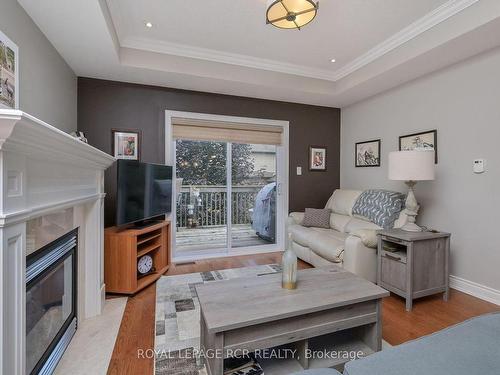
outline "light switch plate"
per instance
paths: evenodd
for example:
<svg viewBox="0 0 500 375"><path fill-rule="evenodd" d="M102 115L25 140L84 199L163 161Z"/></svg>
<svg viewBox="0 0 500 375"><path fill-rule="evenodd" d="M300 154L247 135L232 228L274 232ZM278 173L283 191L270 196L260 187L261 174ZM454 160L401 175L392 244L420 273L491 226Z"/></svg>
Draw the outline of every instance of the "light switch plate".
<svg viewBox="0 0 500 375"><path fill-rule="evenodd" d="M298 166L297 166L296 170L296 174L299 176L302 175L302 167Z"/></svg>

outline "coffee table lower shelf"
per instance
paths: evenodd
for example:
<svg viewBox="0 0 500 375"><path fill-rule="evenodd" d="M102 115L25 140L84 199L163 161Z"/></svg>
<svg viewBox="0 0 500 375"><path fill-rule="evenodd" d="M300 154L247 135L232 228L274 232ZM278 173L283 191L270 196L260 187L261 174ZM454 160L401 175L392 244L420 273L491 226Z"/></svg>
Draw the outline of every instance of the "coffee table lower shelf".
<svg viewBox="0 0 500 375"><path fill-rule="evenodd" d="M359 338L352 334L349 330L339 332L309 339L306 344L311 354L309 359L304 363L304 359L290 358L283 358L279 359L273 358L257 358L258 363L262 366L265 375L286 375L307 369L328 368L334 368L338 370L342 370L345 363L351 360L372 354L376 352ZM296 343L287 345L279 348L286 348L293 349L303 347L306 340ZM335 359L326 354L336 353L339 354Z"/></svg>

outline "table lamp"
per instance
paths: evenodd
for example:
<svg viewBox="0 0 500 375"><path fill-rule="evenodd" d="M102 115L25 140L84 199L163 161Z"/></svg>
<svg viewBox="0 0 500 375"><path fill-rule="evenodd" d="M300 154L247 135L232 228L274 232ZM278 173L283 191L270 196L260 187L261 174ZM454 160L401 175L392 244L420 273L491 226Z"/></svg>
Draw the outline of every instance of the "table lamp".
<svg viewBox="0 0 500 375"><path fill-rule="evenodd" d="M389 167L388 176L390 180L404 181L409 189L405 204L405 212L408 217L408 221L401 229L406 231L415 232L419 232L423 229L415 223L416 217L418 212L419 206L415 197L413 188L418 181L434 180L435 176L434 151L396 151L389 153Z"/></svg>

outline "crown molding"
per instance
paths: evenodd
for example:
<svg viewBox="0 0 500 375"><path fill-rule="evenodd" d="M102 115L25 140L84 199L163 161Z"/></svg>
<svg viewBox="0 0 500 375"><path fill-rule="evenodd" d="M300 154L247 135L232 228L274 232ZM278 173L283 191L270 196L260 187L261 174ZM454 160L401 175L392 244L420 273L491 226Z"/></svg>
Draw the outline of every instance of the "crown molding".
<svg viewBox="0 0 500 375"><path fill-rule="evenodd" d="M143 38L133 37L124 37L121 42L121 47L165 54L208 61L246 67L251 68L301 76L318 79L332 81L333 71L313 68L305 66L286 63L273 60L215 50L181 44Z"/></svg>
<svg viewBox="0 0 500 375"><path fill-rule="evenodd" d="M445 3L408 26L376 46L333 73L333 81L337 81L353 73L408 42L434 27L478 2L479 0L450 0Z"/></svg>
<svg viewBox="0 0 500 375"><path fill-rule="evenodd" d="M408 26L344 66L334 71L313 68L306 66L291 64L273 60L209 49L151 39L132 37L123 38L120 45L122 47L196 59L282 73L335 82L348 76L408 42L473 5L481 0L450 0Z"/></svg>

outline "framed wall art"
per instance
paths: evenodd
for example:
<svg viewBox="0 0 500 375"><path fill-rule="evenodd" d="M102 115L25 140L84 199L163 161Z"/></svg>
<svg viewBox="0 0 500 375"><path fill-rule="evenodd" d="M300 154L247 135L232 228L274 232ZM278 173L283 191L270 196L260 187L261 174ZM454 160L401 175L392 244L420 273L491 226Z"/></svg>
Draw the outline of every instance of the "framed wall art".
<svg viewBox="0 0 500 375"><path fill-rule="evenodd" d="M128 130L112 129L112 146L113 156L118 159L136 160L140 160L141 134L140 130Z"/></svg>
<svg viewBox="0 0 500 375"><path fill-rule="evenodd" d="M18 56L19 54L17 45L12 42L7 36L0 31L0 108L15 109L19 109L19 71L18 67L19 65Z"/></svg>
<svg viewBox="0 0 500 375"><path fill-rule="evenodd" d="M309 171L327 171L327 148L322 146L309 146Z"/></svg>
<svg viewBox="0 0 500 375"><path fill-rule="evenodd" d="M438 164L437 141L437 129L403 136L399 137L399 151L424 150L433 150L435 154L435 163Z"/></svg>
<svg viewBox="0 0 500 375"><path fill-rule="evenodd" d="M380 167L381 139L361 142L355 143L355 167Z"/></svg>

